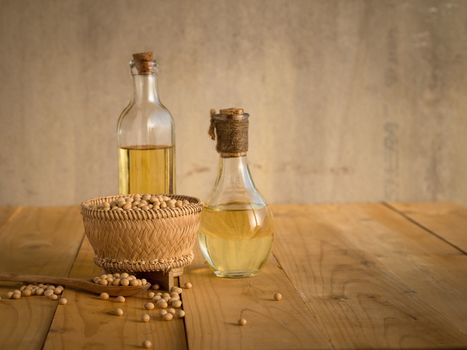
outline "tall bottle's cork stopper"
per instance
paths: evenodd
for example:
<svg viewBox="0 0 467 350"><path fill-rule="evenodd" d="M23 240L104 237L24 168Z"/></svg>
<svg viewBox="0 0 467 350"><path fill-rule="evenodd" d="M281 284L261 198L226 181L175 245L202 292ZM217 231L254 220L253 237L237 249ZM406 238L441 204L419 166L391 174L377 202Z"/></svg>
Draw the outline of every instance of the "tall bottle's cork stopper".
<svg viewBox="0 0 467 350"><path fill-rule="evenodd" d="M156 68L157 65L152 51L147 52L135 53L131 56L133 56L133 61L131 62L132 66L136 69L138 75L139 74L151 74L155 72Z"/></svg>
<svg viewBox="0 0 467 350"><path fill-rule="evenodd" d="M244 108L228 108L220 110L218 114L214 109L211 109L211 121L209 130L209 134L213 140L217 139L216 149L224 158L229 157L235 157L246 156L248 149L248 133L249 121L248 123L249 114L244 112Z"/></svg>

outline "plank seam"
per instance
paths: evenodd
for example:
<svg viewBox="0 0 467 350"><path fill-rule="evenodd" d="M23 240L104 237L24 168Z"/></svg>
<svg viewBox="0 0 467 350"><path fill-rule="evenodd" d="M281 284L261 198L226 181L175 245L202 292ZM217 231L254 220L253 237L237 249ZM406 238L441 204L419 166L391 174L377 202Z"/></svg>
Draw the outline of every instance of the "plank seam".
<svg viewBox="0 0 467 350"><path fill-rule="evenodd" d="M425 231L430 234L443 241L464 255L467 255L467 252L463 250L463 249L452 243L426 226L420 223L411 217L386 202L382 202L383 205L400 215L413 224L417 226Z"/></svg>
<svg viewBox="0 0 467 350"><path fill-rule="evenodd" d="M73 268L79 253L81 249L84 242L85 236L84 230L82 236L82 237L77 250L75 254L75 256L72 263L71 263L69 268L65 275L70 278L70 274ZM55 308L49 324L47 333L42 342L40 349L43 350L45 346L48 337L50 333L50 329L52 325L55 318L55 315L59 305L58 306L58 301L56 302L56 306Z"/></svg>
<svg viewBox="0 0 467 350"><path fill-rule="evenodd" d="M189 342L187 330L186 317L183 317L183 323L184 331L186 342L186 350L189 350ZM178 277L176 277L177 283L180 289L181 287L182 289L181 283L180 276ZM183 297L183 293L179 295L182 302L182 305L184 305ZM184 308L181 309L184 310Z"/></svg>
<svg viewBox="0 0 467 350"><path fill-rule="evenodd" d="M8 216L6 220L0 225L0 230L8 223L12 221L14 217L16 217L18 213L22 210L22 207L16 207Z"/></svg>

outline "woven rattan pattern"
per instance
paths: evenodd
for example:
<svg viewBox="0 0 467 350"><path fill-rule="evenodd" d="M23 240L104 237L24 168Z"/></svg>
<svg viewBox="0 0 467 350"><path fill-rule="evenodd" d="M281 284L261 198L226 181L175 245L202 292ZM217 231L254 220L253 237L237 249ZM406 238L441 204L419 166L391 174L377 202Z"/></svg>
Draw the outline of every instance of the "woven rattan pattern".
<svg viewBox="0 0 467 350"><path fill-rule="evenodd" d="M202 208L202 203L196 198L178 195L167 195L172 198L179 200L188 200L190 204L175 208L154 209L146 210L111 210L107 211L95 209L95 205L101 204L105 201L110 202L123 196L101 197L82 202L81 209L86 234L96 254L95 261L97 265L110 272L126 271L133 272L166 271L190 264L193 259L192 249L196 240Z"/></svg>

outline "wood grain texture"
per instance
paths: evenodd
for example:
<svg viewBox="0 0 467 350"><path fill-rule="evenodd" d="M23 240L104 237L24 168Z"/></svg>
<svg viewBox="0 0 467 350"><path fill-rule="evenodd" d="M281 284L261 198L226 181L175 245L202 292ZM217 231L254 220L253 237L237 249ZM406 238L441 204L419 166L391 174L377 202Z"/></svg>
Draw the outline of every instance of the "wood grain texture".
<svg viewBox="0 0 467 350"><path fill-rule="evenodd" d="M195 5L185 0L139 0L136 7L127 0L24 0L3 2L0 14L0 123L0 204L33 205L75 204L93 196L117 193L117 150L115 129L118 116L132 94L128 63L132 53L152 49L160 64L159 87L162 101L174 115L177 135L177 192L205 198L215 178L218 156L206 132L211 108L242 106L250 113L250 162L255 181L268 201L278 203L309 203L314 202L457 200L467 204L467 117L467 40L467 2L460 0L386 0L382 1L348 0L311 1L307 0L198 0Z"/></svg>
<svg viewBox="0 0 467 350"><path fill-rule="evenodd" d="M467 254L467 208L458 204L450 203L389 203L390 206L412 220L413 220L434 234L445 240L466 254Z"/></svg>
<svg viewBox="0 0 467 350"><path fill-rule="evenodd" d="M146 293L136 296L127 298L125 303L117 303L111 300L107 301L101 300L95 295L67 290L63 293L69 301L67 305L57 309L45 344L44 349L64 349L68 348L79 349L101 348L122 349L141 347L142 342L147 339L151 340L155 349L186 349L186 343L183 320L175 320L168 322L154 319L147 323L142 322L141 318L144 313L148 313L154 316L157 312L144 310L143 304L149 301ZM88 240L85 238L69 277L84 278L91 278L102 273L93 261L94 254ZM125 314L121 318L110 313L117 308L122 308Z"/></svg>
<svg viewBox="0 0 467 350"><path fill-rule="evenodd" d="M46 274L61 276L67 275L76 256L80 242L84 233L78 207L66 207L64 208L16 208L12 216L0 226L0 271L17 273ZM44 297L30 297L17 300L5 300L0 303L0 319L4 321L0 330L0 343L2 348L9 349L41 349L58 303L51 301ZM1 296L5 297L6 292L16 285L3 285L0 289Z"/></svg>
<svg viewBox="0 0 467 350"><path fill-rule="evenodd" d="M467 279L467 256L458 250L419 226L396 213L389 210L384 206L376 204L343 206L343 212L338 214L341 219L333 222L340 222L345 224L353 223L353 227L348 229L348 234L361 249L374 255L387 270L395 275L406 285L410 287L413 293L436 309L444 319L449 319L455 328L467 336ZM376 225L370 222L366 225L365 220L375 221Z"/></svg>
<svg viewBox="0 0 467 350"><path fill-rule="evenodd" d="M418 349L467 348L467 255L451 244L448 238L462 236L462 227L467 217L465 209L453 204L397 204L399 211L382 204L347 204L343 205L285 205L273 207L277 228L273 254L259 276L246 279L222 279L214 277L198 252L194 263L180 279L182 284L187 281L193 282L193 288L183 291L182 298L187 315L185 320L141 322L145 296L128 298L125 304L103 301L90 294L65 290L69 303L63 307L43 297L34 297L0 301L0 319L7 320L0 329L1 348L53 349L84 348L138 348L144 339L151 339L155 349L333 349L405 348ZM93 251L85 238L73 264L83 233L79 208L62 208L13 208L6 212L1 209L3 223L0 227L0 270L87 278L102 273L93 262ZM119 317L108 314L117 307L125 309L125 316ZM272 294L278 290L285 296L281 302L272 301ZM247 318L248 324L242 328L235 323L241 317ZM406 217L414 213L420 216L422 223ZM4 295L7 289L2 286L0 292Z"/></svg>
<svg viewBox="0 0 467 350"><path fill-rule="evenodd" d="M203 260L198 250L195 261L180 278L181 285L190 280L194 288L184 290L183 295L184 308L186 312L185 323L189 349L294 349L316 349L329 348L330 344L324 334L317 325L317 316L310 313L292 285L272 256L258 275L252 278L240 279L228 279L215 277L211 270ZM273 294L279 291L283 294L283 301L273 301ZM248 322L246 326L242 327L237 324L240 318L245 318Z"/></svg>
<svg viewBox="0 0 467 350"><path fill-rule="evenodd" d="M274 211L278 230L274 252L281 265L317 320L318 325L324 329L334 348L434 348L461 347L467 345L467 329L466 316L467 306L466 257L450 246L382 205L324 205L320 206L275 206Z"/></svg>

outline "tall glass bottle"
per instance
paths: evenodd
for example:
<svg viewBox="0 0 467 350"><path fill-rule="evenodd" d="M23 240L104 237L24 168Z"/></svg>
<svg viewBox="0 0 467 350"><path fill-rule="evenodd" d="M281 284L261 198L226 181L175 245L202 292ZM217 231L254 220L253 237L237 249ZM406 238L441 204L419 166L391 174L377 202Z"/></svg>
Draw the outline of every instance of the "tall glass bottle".
<svg viewBox="0 0 467 350"><path fill-rule="evenodd" d="M249 115L240 108L221 109L217 115L214 109L211 113L211 121L210 134L213 139L217 138L217 150L220 154L218 175L212 192L206 203L202 215L199 236L199 242L202 254L214 271L215 275L222 277L246 277L255 275L266 261L271 250L274 229L272 215L265 201L254 185L249 169L247 160L248 140L248 121Z"/></svg>
<svg viewBox="0 0 467 350"><path fill-rule="evenodd" d="M119 190L120 194L139 193L148 193L169 194L175 192L175 135L174 122L170 113L160 100L157 88L157 65L152 52L136 53L130 63L131 74L133 78L134 94L129 104L122 112L119 118L117 127L119 154Z"/></svg>

